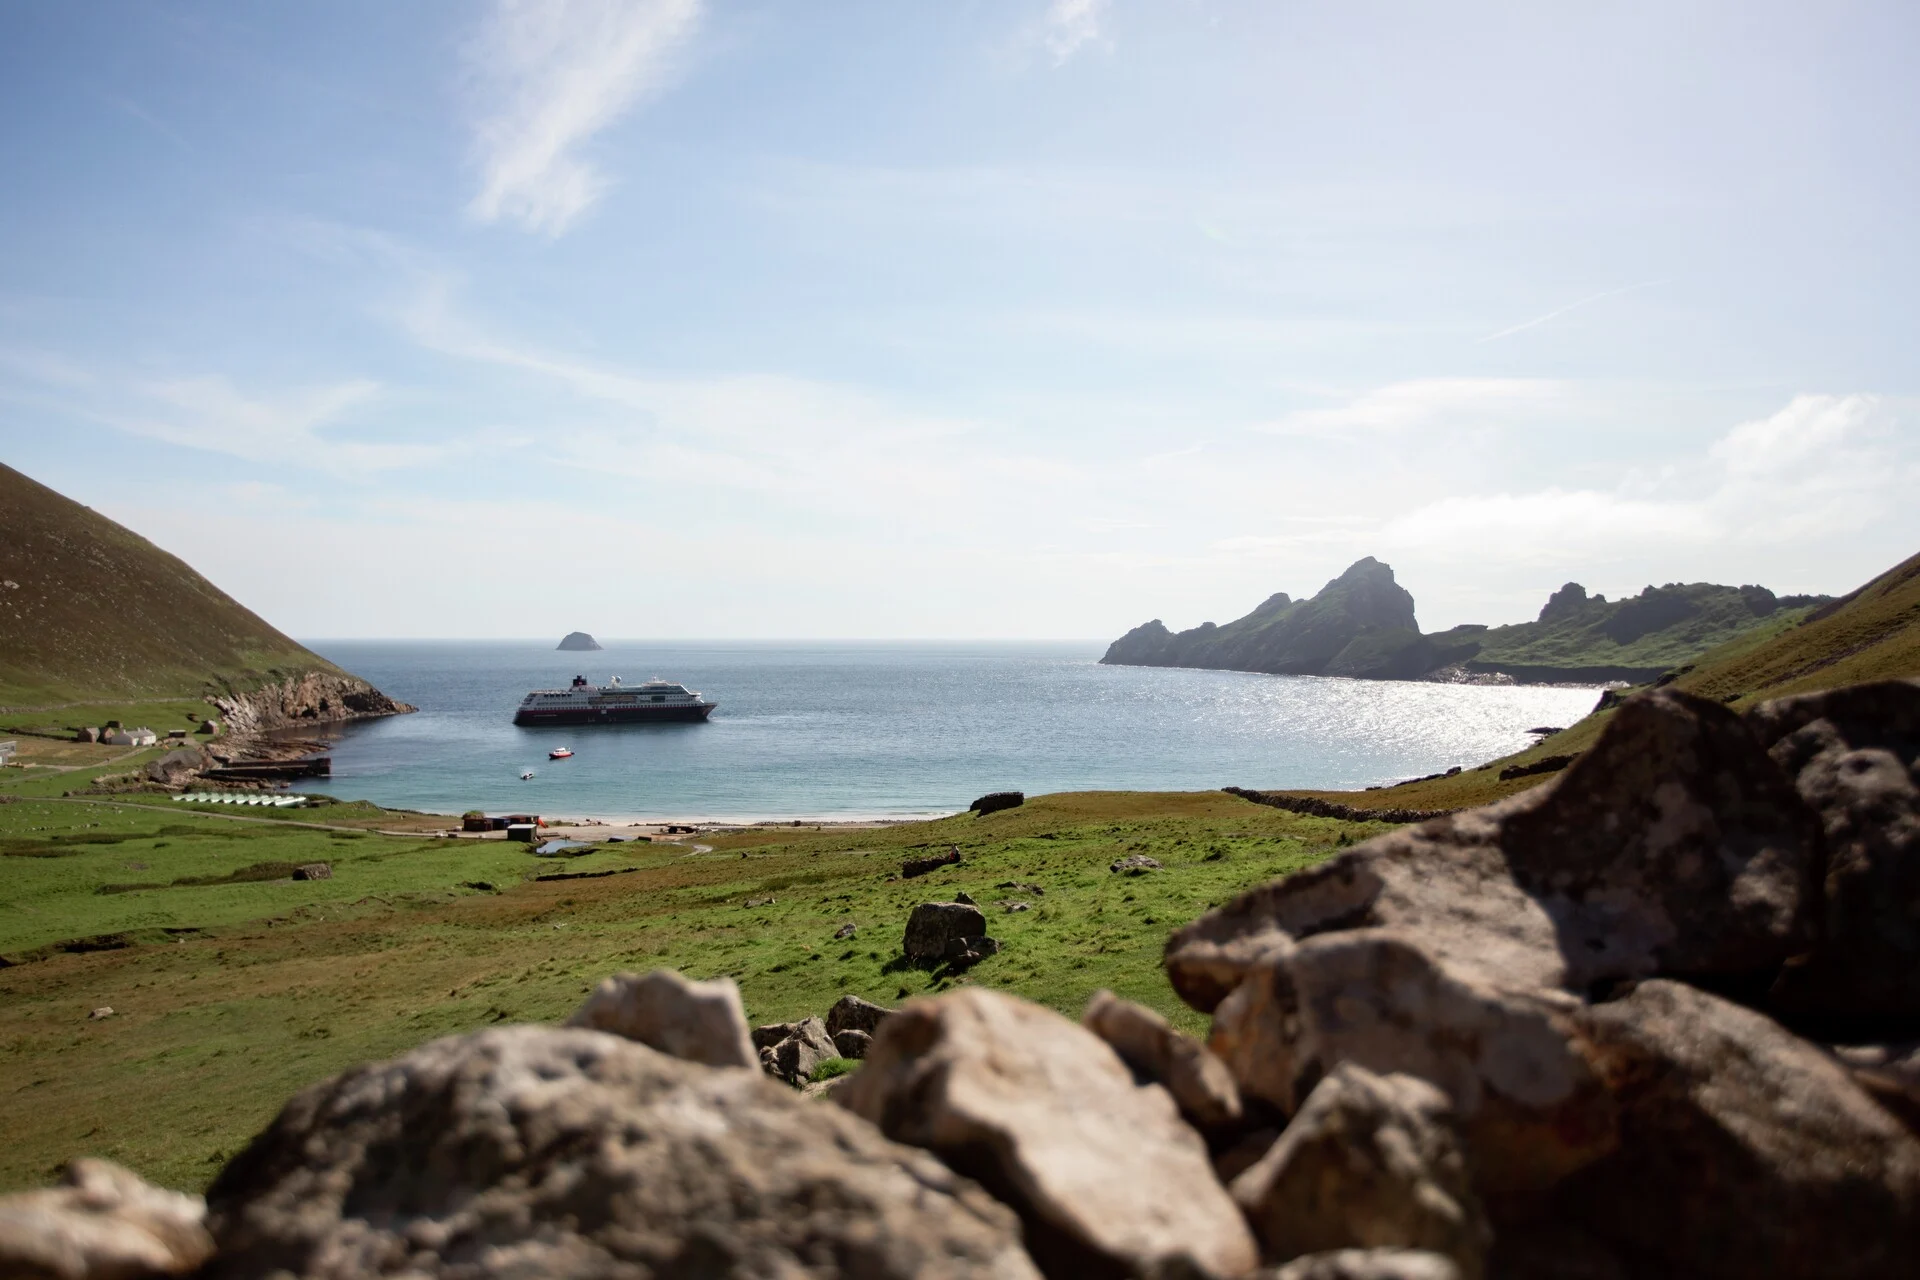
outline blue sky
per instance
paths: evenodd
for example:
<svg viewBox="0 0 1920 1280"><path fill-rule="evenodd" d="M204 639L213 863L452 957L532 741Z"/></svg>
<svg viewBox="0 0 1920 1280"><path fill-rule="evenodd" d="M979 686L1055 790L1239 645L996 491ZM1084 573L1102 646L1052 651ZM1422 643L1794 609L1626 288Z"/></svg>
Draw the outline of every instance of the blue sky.
<svg viewBox="0 0 1920 1280"><path fill-rule="evenodd" d="M125 522L297 636L516 636L582 627L609 636L1110 636L1156 614L1175 627L1238 616L1276 589L1302 595L1367 553L1393 563L1428 627L1525 619L1566 579L1612 594L1697 579L1841 592L1920 548L1915 302L1920 290L1920 10L1909 4L1218 3L1213 0L973 0L948 4L538 0L525 3L9 4L0 23L0 459Z"/></svg>

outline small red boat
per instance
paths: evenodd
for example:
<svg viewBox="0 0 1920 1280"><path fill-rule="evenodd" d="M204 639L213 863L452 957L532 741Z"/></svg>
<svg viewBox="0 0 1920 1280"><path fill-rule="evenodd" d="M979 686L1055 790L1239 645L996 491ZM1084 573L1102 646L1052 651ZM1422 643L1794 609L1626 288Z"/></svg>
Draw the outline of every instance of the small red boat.
<svg viewBox="0 0 1920 1280"><path fill-rule="evenodd" d="M556 760L569 758L574 754L569 748L563 747L559 747L549 752L549 759Z"/></svg>

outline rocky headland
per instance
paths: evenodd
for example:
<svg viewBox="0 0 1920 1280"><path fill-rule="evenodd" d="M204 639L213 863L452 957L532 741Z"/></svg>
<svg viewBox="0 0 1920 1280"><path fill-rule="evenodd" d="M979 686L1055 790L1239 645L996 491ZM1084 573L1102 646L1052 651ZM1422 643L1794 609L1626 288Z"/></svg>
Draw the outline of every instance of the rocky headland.
<svg viewBox="0 0 1920 1280"><path fill-rule="evenodd" d="M1168 666L1373 679L1503 680L1524 683L1643 683L1787 611L1804 611L1826 602L1826 597L1776 595L1764 587L1696 583L1649 586L1638 595L1611 602L1572 582L1553 593L1534 622L1494 627L1473 623L1426 635L1419 630L1412 595L1396 581L1391 567L1369 556L1352 565L1309 600L1276 593L1247 615L1223 626L1209 622L1176 634L1155 618L1113 642L1101 662L1112 665Z"/></svg>
<svg viewBox="0 0 1920 1280"><path fill-rule="evenodd" d="M969 902L923 904L904 925L902 962L954 965L956 988L888 1010L854 999L798 1023L749 1028L731 981L692 982L666 970L603 981L565 1027L509 1026L449 1037L305 1089L216 1177L204 1201L156 1189L109 1165L78 1160L61 1186L0 1198L0 1274L46 1276L1099 1276L1413 1280L1908 1276L1920 1246L1920 685L1902 679L1776 699L1744 713L1667 687L1625 700L1590 750L1528 793L1391 832L1213 908L1166 939L1164 971L1178 997L1213 1020L1204 1044L1135 1003L1096 991L1079 1022L963 978L984 915ZM858 1068L824 1083L835 1054Z"/></svg>

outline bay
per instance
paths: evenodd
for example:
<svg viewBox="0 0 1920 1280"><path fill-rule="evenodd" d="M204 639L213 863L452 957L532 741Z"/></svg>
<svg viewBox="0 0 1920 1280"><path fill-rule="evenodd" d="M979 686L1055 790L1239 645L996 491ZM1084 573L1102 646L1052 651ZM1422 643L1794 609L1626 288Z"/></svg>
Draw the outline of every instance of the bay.
<svg viewBox="0 0 1920 1280"><path fill-rule="evenodd" d="M1467 686L1098 665L1101 642L608 642L602 652L561 653L547 642L307 641L312 648L420 712L347 726L332 747L333 778L302 787L429 812L526 810L570 817L712 820L899 818L957 811L988 790L1197 790L1224 787L1357 788L1484 762L1530 744L1529 727L1570 724L1592 708L1594 689ZM683 682L720 705L705 724L518 729L510 718L526 691L565 686L576 673L598 683L662 677ZM549 762L548 750L570 746L573 759Z"/></svg>

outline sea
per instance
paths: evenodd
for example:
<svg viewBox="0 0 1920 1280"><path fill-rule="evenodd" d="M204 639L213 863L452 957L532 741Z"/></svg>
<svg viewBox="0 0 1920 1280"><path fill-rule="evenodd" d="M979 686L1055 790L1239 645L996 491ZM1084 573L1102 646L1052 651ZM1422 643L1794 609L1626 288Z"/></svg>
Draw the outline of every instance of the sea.
<svg viewBox="0 0 1920 1280"><path fill-rule="evenodd" d="M1479 764L1531 744L1530 727L1569 725L1593 707L1596 689L1374 681L1099 665L1105 642L606 642L602 652L559 652L550 643L322 640L308 645L392 696L417 706L419 713L345 725L331 745L332 777L299 788L437 813L526 811L571 818L715 821L900 819L956 812L985 792L1111 789L1358 788ZM633 683L657 677L680 681L719 705L705 724L515 728L513 710L530 689L565 687L575 675ZM573 758L549 762L550 749L571 747Z"/></svg>

